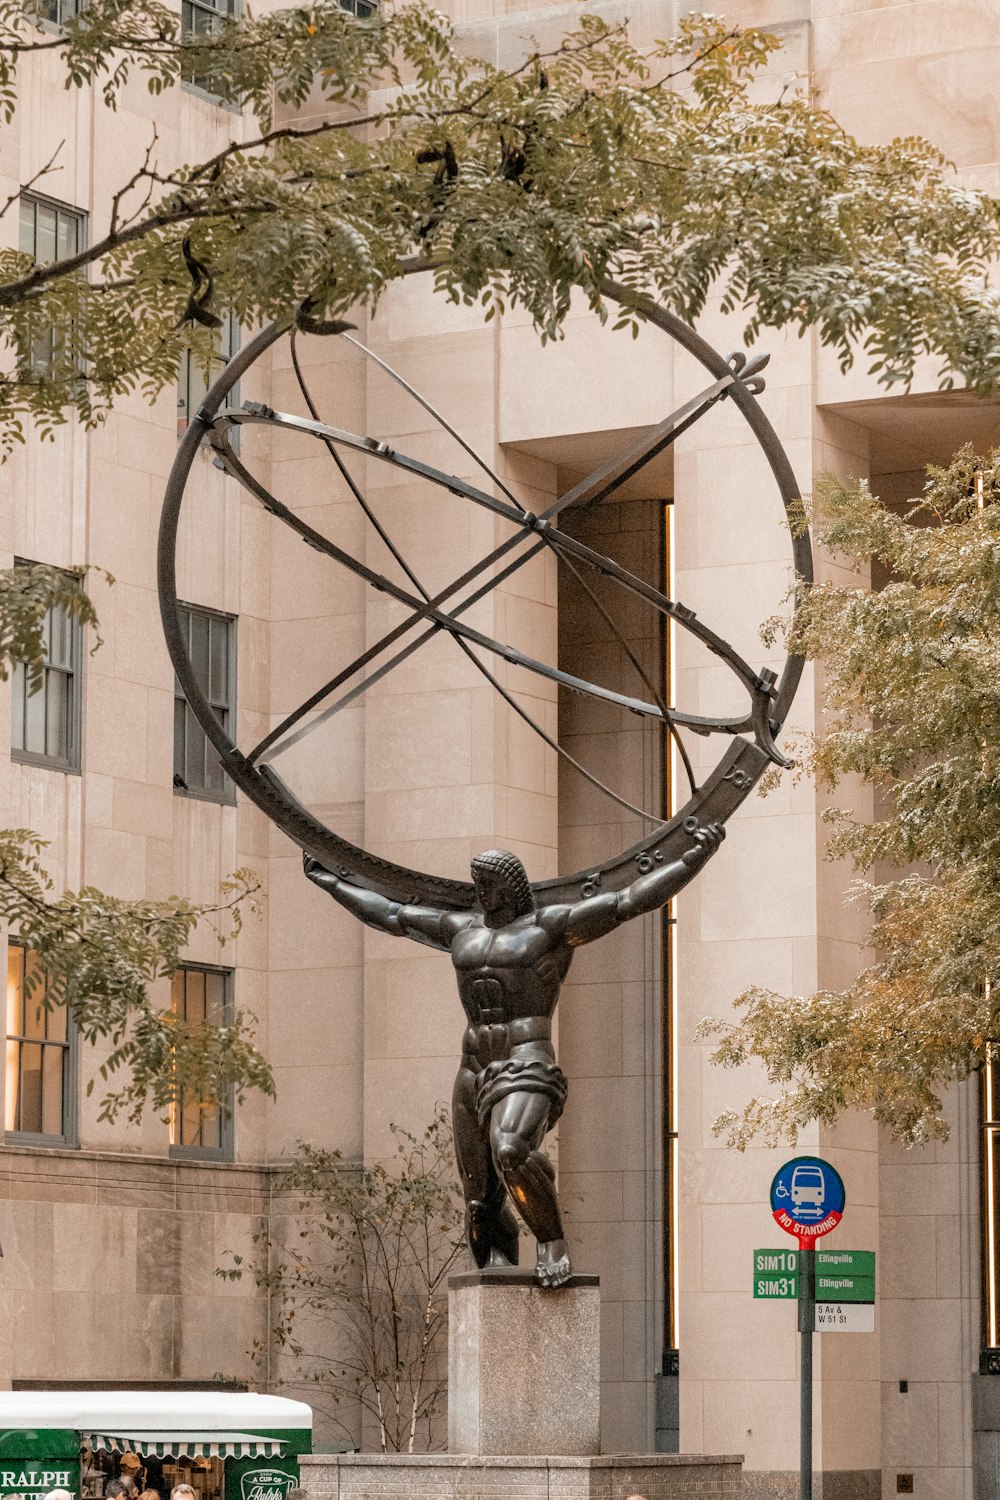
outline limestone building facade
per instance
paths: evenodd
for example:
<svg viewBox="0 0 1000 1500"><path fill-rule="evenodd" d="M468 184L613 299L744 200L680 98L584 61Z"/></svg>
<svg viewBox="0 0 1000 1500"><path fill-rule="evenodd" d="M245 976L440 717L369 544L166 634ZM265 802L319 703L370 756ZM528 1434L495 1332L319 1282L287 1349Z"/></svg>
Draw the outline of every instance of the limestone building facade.
<svg viewBox="0 0 1000 1500"><path fill-rule="evenodd" d="M84 1085L94 1063L52 1019L42 1036L22 1000L26 955L10 933L3 1144L0 1148L0 1384L260 1379L246 1352L267 1334L266 1306L251 1286L214 1275L270 1212L274 1167L302 1138L360 1161L386 1155L390 1123L419 1129L450 1091L461 1027L446 959L365 931L303 880L298 851L216 775L178 701L156 607L155 548L160 499L197 382L186 370L176 392L122 401L103 428L89 435L72 425L15 453L5 468L0 559L107 568L116 582L93 581L104 645L54 633L44 694L26 697L17 675L0 690L0 816L47 837L55 882L133 896L210 898L230 870L253 866L264 886L261 913L226 950L199 934L172 1003L217 1012L232 999L254 1012L277 1080L276 1102L247 1101L229 1125L181 1118L108 1125ZM754 981L790 992L839 983L860 962L864 935L840 901L846 874L824 861L818 793L787 778L771 796L744 804L719 855L676 903L675 926L646 918L578 956L559 1005L558 1050L572 1087L555 1148L577 1265L601 1274L604 1449L742 1453L753 1494L793 1493L797 1475L797 1342L791 1308L752 1299L751 1251L778 1240L766 1200L777 1152L730 1153L711 1130L718 1113L758 1081L714 1069L694 1027ZM992 1134L977 1087L950 1096L949 1143L904 1153L862 1118L813 1132L799 1147L832 1159L846 1181L850 1212L831 1243L879 1252L875 1333L823 1336L818 1353L816 1456L824 1500L994 1498L1000 1491L1000 1359L994 1243L981 1162L992 1159ZM440 639L291 751L277 769L338 830L405 864L463 877L471 854L497 843L518 852L534 880L584 866L637 838L637 821L566 771L456 653ZM652 330L633 343L575 312L562 345L543 349L516 310L484 327L476 310L443 307L418 277L394 288L358 337L418 388L536 513L622 441L699 389L691 363ZM201 456L182 533L180 587L218 710L252 744L393 620L392 607L281 529ZM847 128L868 142L921 131L954 159L965 182L1000 188L1000 0L729 0L728 17L776 29L785 44L772 78L812 86ZM756 664L767 664L756 630L787 587L789 550L774 489L738 415L721 407L587 521L587 539L684 601ZM136 84L113 115L88 93L63 92L56 62L42 54L24 67L20 111L3 139L0 192L15 193L64 140L61 171L0 223L7 244L70 243L105 213L123 161L143 150L155 118L164 159L195 160L248 127L240 116L187 87L153 100ZM764 334L771 359L763 402L805 490L819 470L865 476L889 501L905 497L964 441L996 442L1000 407L939 394L929 367L908 396L885 397L859 365L845 377L816 342ZM597 615L543 554L475 608L477 628L627 690L629 665ZM303 366L323 415L473 481L478 473L423 409L350 342L304 341ZM370 501L427 586L441 588L499 540L495 519L370 461L357 470ZM499 664L497 674L592 769L647 805L664 796L665 770L639 720L602 713ZM244 457L302 516L382 566L382 555L321 450L246 433ZM576 11L500 0L451 0L466 45L503 63L567 30ZM724 703L729 684L689 640L631 613L624 628L631 651L689 707ZM245 380L243 393L284 410L303 409L285 342ZM666 35L682 11L675 0L593 0L590 9L629 20L638 39ZM811 730L821 715L821 688L808 672L789 727ZM737 339L713 308L700 330L724 353ZM694 770L705 772L717 747L697 744Z"/></svg>

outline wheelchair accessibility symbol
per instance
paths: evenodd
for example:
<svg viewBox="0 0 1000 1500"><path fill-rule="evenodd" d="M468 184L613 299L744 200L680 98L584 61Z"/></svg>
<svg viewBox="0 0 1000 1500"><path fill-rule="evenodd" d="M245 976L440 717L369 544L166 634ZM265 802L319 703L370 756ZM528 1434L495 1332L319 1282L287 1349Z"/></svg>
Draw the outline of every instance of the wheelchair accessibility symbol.
<svg viewBox="0 0 1000 1500"><path fill-rule="evenodd" d="M800 1245L805 1246L834 1229L842 1218L846 1202L846 1192L840 1174L827 1162L817 1157L798 1157L784 1164L775 1175L771 1185L770 1200L773 1217L782 1229L798 1238Z"/></svg>

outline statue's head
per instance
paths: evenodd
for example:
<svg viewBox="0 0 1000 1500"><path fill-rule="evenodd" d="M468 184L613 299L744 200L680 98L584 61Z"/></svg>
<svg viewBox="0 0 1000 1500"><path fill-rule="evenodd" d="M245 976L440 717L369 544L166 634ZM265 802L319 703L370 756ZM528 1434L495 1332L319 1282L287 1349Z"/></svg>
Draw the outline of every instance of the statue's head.
<svg viewBox="0 0 1000 1500"><path fill-rule="evenodd" d="M495 849L484 851L471 861L471 871L477 895L488 926L496 927L504 925L535 910L535 903L533 893L524 866L518 857L509 851Z"/></svg>

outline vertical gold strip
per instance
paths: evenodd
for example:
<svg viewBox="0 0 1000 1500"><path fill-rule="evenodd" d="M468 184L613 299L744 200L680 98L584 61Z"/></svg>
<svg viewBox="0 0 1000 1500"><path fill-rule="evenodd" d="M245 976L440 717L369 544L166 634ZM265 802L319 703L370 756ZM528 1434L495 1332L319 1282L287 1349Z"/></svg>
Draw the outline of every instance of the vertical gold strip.
<svg viewBox="0 0 1000 1500"><path fill-rule="evenodd" d="M668 1131L670 1202L667 1208L670 1218L671 1263L670 1268L671 1283L670 1292L673 1347L679 1347L679 1316L680 1300L678 1244L679 1202L678 1092L679 1078L678 1047L678 992L677 935L675 903L671 902L667 912L671 920L668 929L668 980L666 997L670 1043L669 1094L667 1108ZM666 506L665 544L666 552L667 596L675 597L675 565L674 508L672 504ZM672 707L676 701L675 637L673 620L668 620L665 637L667 688L667 704ZM677 778L680 770L675 742L671 735L668 764L666 817L672 816L675 810Z"/></svg>
<svg viewBox="0 0 1000 1500"><path fill-rule="evenodd" d="M998 1346L997 1291L997 1233L995 1191L995 1145L996 1133L993 1127L994 1071L993 1047L988 1045L986 1051L985 1077L984 1132L986 1207L985 1242L987 1263L986 1276L987 1347L994 1348Z"/></svg>

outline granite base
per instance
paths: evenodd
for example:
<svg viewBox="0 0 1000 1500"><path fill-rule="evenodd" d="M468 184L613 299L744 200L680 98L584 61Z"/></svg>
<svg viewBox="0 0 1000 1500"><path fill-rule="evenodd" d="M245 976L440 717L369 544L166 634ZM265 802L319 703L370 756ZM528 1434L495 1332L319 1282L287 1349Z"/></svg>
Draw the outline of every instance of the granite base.
<svg viewBox="0 0 1000 1500"><path fill-rule="evenodd" d="M600 1453L600 1327L599 1282L597 1276L573 1274L560 1288L542 1288L533 1270L509 1267L459 1274L449 1279L449 1393L448 1452L454 1455L552 1455L594 1456Z"/></svg>
<svg viewBox="0 0 1000 1500"><path fill-rule="evenodd" d="M631 1500L741 1500L742 1460L739 1456L621 1455L574 1457L435 1455L420 1456L348 1454L338 1455L313 1454L300 1456L301 1483L311 1500Z"/></svg>

